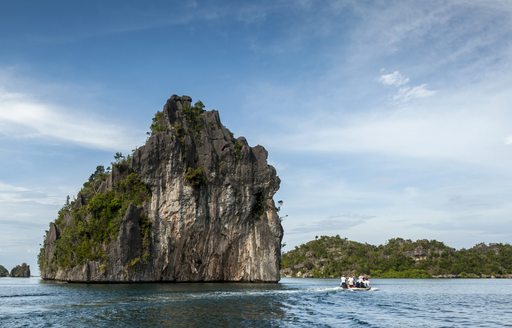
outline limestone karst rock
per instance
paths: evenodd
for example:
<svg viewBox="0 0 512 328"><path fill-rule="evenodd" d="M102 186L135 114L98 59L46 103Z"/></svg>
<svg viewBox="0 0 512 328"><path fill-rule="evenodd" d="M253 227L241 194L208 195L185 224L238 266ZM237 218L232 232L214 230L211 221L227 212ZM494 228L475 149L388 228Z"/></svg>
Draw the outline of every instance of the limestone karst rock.
<svg viewBox="0 0 512 328"><path fill-rule="evenodd" d="M192 105L192 98L172 96L154 118L147 142L125 158L120 153L116 155L111 171L99 166L72 202L65 205L54 222L50 223L39 257L40 272L43 279L102 282L171 281L250 281L275 282L280 279L279 270L281 241L283 232L273 197L279 187L280 181L274 168L267 163L267 151L261 146L250 147L244 137L235 138L231 132L222 125L217 110L205 111L201 102Z"/></svg>
<svg viewBox="0 0 512 328"><path fill-rule="evenodd" d="M0 265L0 277L7 277L9 276L9 272L4 266Z"/></svg>
<svg viewBox="0 0 512 328"><path fill-rule="evenodd" d="M18 265L13 268L10 273L10 277L22 278L26 278L30 277L30 266L25 263L20 264L22 265Z"/></svg>

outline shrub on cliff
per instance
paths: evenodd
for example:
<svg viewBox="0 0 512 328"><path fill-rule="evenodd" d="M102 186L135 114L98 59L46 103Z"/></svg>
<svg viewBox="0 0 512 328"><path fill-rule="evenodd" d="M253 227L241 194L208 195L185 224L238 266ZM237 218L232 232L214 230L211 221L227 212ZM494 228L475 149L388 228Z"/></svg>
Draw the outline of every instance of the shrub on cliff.
<svg viewBox="0 0 512 328"><path fill-rule="evenodd" d="M186 172L185 175L185 179L190 185L194 187L198 187L205 183L206 182L206 178L203 170L202 167L193 168L189 167Z"/></svg>
<svg viewBox="0 0 512 328"><path fill-rule="evenodd" d="M152 123L150 127L150 133L147 133L151 135L161 132L167 131L168 128L166 123L164 120L165 117L163 112L162 111L158 111L155 115L152 120Z"/></svg>
<svg viewBox="0 0 512 328"><path fill-rule="evenodd" d="M149 190L136 173L130 173L116 183L112 190L94 193L87 201L86 206L74 206L76 201L71 204L71 208L61 212L56 222L61 229L61 236L56 242L56 250L57 266L66 268L85 263L90 260L101 261L106 260L105 245L116 238L124 214L130 204L140 206L151 197ZM63 218L68 213L74 220L73 224L67 226L63 224ZM149 230L147 220L142 219L141 226ZM88 184L79 194L90 193ZM142 231L144 235L149 238L148 232ZM94 180L88 182L94 183Z"/></svg>

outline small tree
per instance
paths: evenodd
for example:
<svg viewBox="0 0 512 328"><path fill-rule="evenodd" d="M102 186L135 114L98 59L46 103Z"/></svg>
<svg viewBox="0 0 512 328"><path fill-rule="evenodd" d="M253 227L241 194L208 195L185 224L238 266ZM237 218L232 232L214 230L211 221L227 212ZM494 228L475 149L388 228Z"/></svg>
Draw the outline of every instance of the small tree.
<svg viewBox="0 0 512 328"><path fill-rule="evenodd" d="M101 175L105 174L105 170L104 166L99 165L98 167L97 165L95 172L89 177L89 181L92 182L97 179L97 178L103 176Z"/></svg>
<svg viewBox="0 0 512 328"><path fill-rule="evenodd" d="M125 157L121 152L116 152L114 156L114 158L116 162L117 163L118 163L126 158Z"/></svg>
<svg viewBox="0 0 512 328"><path fill-rule="evenodd" d="M194 108L195 107L197 111L203 111L205 106L202 101L198 101L194 104Z"/></svg>

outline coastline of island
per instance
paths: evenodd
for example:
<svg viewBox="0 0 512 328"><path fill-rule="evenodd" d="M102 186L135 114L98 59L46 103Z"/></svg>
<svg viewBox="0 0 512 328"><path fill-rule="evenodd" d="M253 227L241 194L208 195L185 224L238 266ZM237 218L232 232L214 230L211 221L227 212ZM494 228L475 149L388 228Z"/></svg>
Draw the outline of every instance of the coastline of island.
<svg viewBox="0 0 512 328"><path fill-rule="evenodd" d="M479 278L501 278L508 279L512 278L512 245L499 243L480 243L468 249L457 249L450 247L439 241L426 239L413 241L409 239L397 238L390 239L386 244L377 246L366 243L361 243L338 236L320 236L283 254L281 262L281 277L332 278L342 276L366 275L375 278L435 278L440 279Z"/></svg>

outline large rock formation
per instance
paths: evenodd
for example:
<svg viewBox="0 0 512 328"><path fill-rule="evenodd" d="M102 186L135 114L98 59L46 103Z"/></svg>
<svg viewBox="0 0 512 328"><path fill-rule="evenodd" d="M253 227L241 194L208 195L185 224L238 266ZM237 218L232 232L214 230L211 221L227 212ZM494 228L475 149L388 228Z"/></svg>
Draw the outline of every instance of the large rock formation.
<svg viewBox="0 0 512 328"><path fill-rule="evenodd" d="M249 281L274 282L279 281L280 246L283 232L273 199L280 182L273 167L267 164L267 151L261 146L250 147L244 137L235 138L231 132L222 125L217 111L204 111L201 101L192 106L190 97L171 96L162 110L155 115L147 143L125 158L117 153L111 170L98 167L74 200L66 204L48 230L39 257L40 270L42 278L69 281L121 282L152 281Z"/></svg>
<svg viewBox="0 0 512 328"><path fill-rule="evenodd" d="M9 272L4 266L0 265L0 277L7 277L9 276Z"/></svg>
<svg viewBox="0 0 512 328"><path fill-rule="evenodd" d="M10 277L23 278L29 278L30 276L30 266L25 263L20 264L22 265L18 265L13 268L10 273Z"/></svg>

